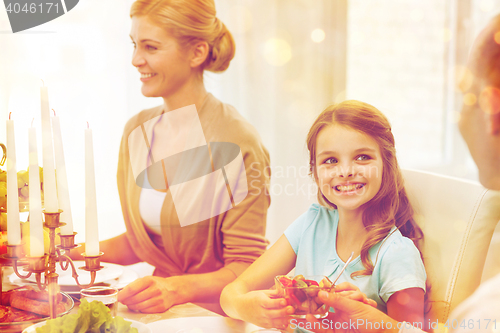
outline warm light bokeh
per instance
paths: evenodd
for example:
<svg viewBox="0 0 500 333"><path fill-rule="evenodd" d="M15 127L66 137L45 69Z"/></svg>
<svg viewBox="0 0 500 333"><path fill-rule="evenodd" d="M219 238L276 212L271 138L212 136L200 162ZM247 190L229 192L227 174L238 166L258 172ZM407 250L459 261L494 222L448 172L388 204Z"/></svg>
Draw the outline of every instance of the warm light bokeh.
<svg viewBox="0 0 500 333"><path fill-rule="evenodd" d="M325 32L321 29L318 28L318 29L313 30L311 34L311 38L315 43L319 43L323 41L325 38Z"/></svg>
<svg viewBox="0 0 500 333"><path fill-rule="evenodd" d="M283 39L275 38L271 38L264 43L262 53L264 57L268 63L274 66L282 66L286 64L292 57L292 53L291 48L288 42Z"/></svg>

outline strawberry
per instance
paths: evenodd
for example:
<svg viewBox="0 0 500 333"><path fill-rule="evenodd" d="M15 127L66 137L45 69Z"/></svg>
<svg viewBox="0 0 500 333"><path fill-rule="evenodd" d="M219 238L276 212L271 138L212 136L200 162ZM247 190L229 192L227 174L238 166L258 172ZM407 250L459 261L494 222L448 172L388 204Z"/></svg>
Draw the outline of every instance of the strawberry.
<svg viewBox="0 0 500 333"><path fill-rule="evenodd" d="M292 279L291 281L288 277L284 276L279 277L278 279L280 282L284 287L288 287L292 285Z"/></svg>

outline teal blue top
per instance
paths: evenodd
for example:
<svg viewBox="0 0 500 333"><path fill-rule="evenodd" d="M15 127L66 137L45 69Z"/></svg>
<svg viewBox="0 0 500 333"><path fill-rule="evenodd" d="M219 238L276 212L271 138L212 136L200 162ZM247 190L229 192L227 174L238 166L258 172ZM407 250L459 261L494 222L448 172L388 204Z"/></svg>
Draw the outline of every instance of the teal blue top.
<svg viewBox="0 0 500 333"><path fill-rule="evenodd" d="M390 234L383 240L372 247L369 252L374 268L372 275L368 276L349 277L353 272L365 269L360 257L354 258L336 283L349 282L355 285L370 298L377 302L378 309L386 313L387 309L386 304L391 295L398 291L410 288L422 288L425 292L426 272L418 250L411 239L403 236L397 228L393 227ZM309 209L289 226L284 233L297 256L295 274L310 275L326 275L333 281L344 266L344 262L339 258L336 248L336 240L339 217L337 210L327 208L314 203Z"/></svg>

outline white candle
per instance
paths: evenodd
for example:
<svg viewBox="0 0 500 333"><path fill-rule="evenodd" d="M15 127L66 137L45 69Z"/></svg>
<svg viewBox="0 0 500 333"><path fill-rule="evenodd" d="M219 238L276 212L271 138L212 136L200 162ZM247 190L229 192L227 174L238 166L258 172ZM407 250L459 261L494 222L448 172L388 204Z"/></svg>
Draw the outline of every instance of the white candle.
<svg viewBox="0 0 500 333"><path fill-rule="evenodd" d="M43 227L41 205L41 197L39 173L38 156L37 148L36 129L32 126L29 130L29 190L30 232L30 257L40 257L44 255L44 246Z"/></svg>
<svg viewBox="0 0 500 333"><path fill-rule="evenodd" d="M62 235L73 235L73 226L68 187L67 174L65 165L65 161L62 140L59 118L57 115L52 118L52 126L54 141L54 147L56 166L57 189L59 206L63 211L60 216L60 221L66 223L66 225L60 228Z"/></svg>
<svg viewBox="0 0 500 333"><path fill-rule="evenodd" d="M44 196L44 204L46 212L58 212L59 206L57 195L54 165L53 149L51 125L50 120L50 116L47 87L43 86L40 88L41 98L42 135L43 159Z"/></svg>
<svg viewBox="0 0 500 333"><path fill-rule="evenodd" d="M20 224L19 211L19 201L18 194L17 175L16 160L15 143L14 124L13 120L7 120L6 124L7 136L6 140L7 146L7 236L9 245L19 245L21 242Z"/></svg>
<svg viewBox="0 0 500 333"><path fill-rule="evenodd" d="M85 213L86 229L85 242L86 249L85 251L87 256L95 256L99 254L98 228L97 219L97 206L95 181L94 158L93 152L92 129L85 129L85 206L86 208Z"/></svg>

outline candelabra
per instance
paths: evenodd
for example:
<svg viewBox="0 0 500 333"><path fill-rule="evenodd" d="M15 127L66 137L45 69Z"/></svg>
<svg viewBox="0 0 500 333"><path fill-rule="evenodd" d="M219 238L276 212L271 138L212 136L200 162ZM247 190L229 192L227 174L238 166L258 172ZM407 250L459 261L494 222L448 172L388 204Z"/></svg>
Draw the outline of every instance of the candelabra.
<svg viewBox="0 0 500 333"><path fill-rule="evenodd" d="M57 315L56 310L57 306L58 282L58 275L56 272L56 266L58 262L62 270L66 271L71 266L72 272L72 276L80 288L87 288L93 285L96 276L96 272L103 268L100 264L100 257L104 254L101 252L97 255L90 256L83 253L82 255L85 261L85 266L79 268L90 272L91 278L90 284L86 285L79 284L78 275L75 266L72 260L68 255L71 250L80 246L74 243L75 232L71 235L59 235L62 243L56 247L55 242L56 229L67 224L59 221L62 210L57 212L48 212L44 211L45 219L44 226L49 229L49 252L40 257L25 257L22 251L22 245L7 245L7 253L2 256L4 262L0 264L0 273L2 269L1 264L12 266L15 273L20 279L26 279L35 274L37 286L41 290L48 289L50 310L50 318L54 319ZM26 275L22 275L19 271L20 266L27 266L24 270L28 272ZM0 285L0 305L2 298L2 288ZM42 275L44 275L44 279L42 283Z"/></svg>

